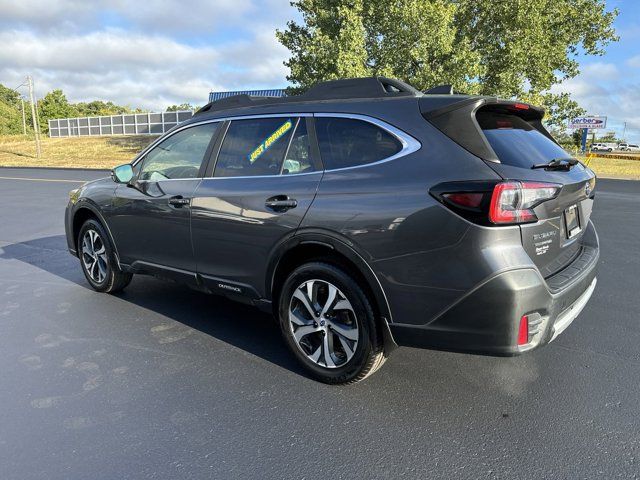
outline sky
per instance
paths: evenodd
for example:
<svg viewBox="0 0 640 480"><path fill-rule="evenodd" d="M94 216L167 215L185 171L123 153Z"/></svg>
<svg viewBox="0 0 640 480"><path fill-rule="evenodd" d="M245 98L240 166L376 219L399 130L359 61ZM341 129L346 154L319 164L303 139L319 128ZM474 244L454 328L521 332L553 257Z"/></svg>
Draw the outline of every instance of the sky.
<svg viewBox="0 0 640 480"><path fill-rule="evenodd" d="M37 97L55 88L61 88L71 101L110 100L116 103L153 110L162 110L171 104L188 103L204 105L210 91L287 87L287 71L282 62L288 58L288 51L276 41L274 33L276 29L285 29L287 21L301 18L287 0L142 0L0 0L0 83L12 88L22 83L27 74L33 75ZM607 0L607 7L621 10L615 24L620 41L608 46L605 56L581 58L581 75L554 87L553 91L567 91L591 114L607 115L608 128L622 137L625 121L627 141L640 143L640 0Z"/></svg>

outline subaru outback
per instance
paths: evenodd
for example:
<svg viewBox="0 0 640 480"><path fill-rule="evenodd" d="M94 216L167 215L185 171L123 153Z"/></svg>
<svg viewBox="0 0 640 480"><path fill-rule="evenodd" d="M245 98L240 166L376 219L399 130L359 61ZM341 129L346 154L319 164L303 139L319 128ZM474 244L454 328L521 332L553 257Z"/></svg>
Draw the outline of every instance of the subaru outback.
<svg viewBox="0 0 640 480"><path fill-rule="evenodd" d="M456 94L447 85L423 92L397 80L375 77L324 82L299 95L280 98L259 98L240 95L210 103L156 140L130 163L114 168L111 177L91 182L71 192L65 220L68 248L77 258L91 288L112 294L125 288L136 273L176 280L204 292L222 295L274 313L288 348L314 378L327 383L353 383L375 372L397 345L501 356L518 355L551 342L578 316L595 289L599 241L590 217L595 193L595 174L561 148L544 127L541 107L493 97Z"/></svg>

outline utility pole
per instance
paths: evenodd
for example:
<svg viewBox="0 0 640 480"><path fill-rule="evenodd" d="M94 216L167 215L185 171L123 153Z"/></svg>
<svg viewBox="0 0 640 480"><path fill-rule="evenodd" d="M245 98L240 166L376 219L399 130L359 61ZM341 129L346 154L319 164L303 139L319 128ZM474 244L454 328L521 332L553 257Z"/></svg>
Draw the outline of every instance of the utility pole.
<svg viewBox="0 0 640 480"><path fill-rule="evenodd" d="M26 118L25 111L24 98L21 94L22 117L23 135L27 136L26 135Z"/></svg>
<svg viewBox="0 0 640 480"><path fill-rule="evenodd" d="M626 131L627 123L625 120L624 125L622 138L623 142L626 142Z"/></svg>
<svg viewBox="0 0 640 480"><path fill-rule="evenodd" d="M39 160L41 157L41 150L39 130L39 126L37 120L35 102L33 87L33 81L30 75L27 78L31 108L34 130L36 146L36 155Z"/></svg>

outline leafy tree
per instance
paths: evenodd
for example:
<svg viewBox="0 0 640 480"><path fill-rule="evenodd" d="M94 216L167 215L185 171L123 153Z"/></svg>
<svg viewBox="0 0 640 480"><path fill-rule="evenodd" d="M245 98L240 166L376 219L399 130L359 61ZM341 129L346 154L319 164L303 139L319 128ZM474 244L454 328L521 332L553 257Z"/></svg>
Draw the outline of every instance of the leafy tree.
<svg viewBox="0 0 640 480"><path fill-rule="evenodd" d="M37 102L40 128L43 133L48 133L48 119L67 118L90 116L98 116L115 115L129 113L140 113L144 110L118 105L110 101L106 102L99 100L88 102L82 102L74 104L69 102L62 90L56 89L48 93ZM0 134L15 134L22 133L22 117L19 93L0 84ZM31 121L30 104L25 101L25 108L27 112L27 128L31 131Z"/></svg>
<svg viewBox="0 0 640 480"><path fill-rule="evenodd" d="M56 89L46 94L38 103L38 114L41 132L48 133L48 120L58 118L66 118L78 116L77 109L72 105L68 101L62 90Z"/></svg>
<svg viewBox="0 0 640 480"><path fill-rule="evenodd" d="M18 107L13 104L8 103L0 99L0 134L23 134L22 125L22 114Z"/></svg>
<svg viewBox="0 0 640 480"><path fill-rule="evenodd" d="M9 105L16 105L20 103L20 94L16 91L1 84L0 85L0 101Z"/></svg>
<svg viewBox="0 0 640 480"><path fill-rule="evenodd" d="M608 143L619 143L623 142L623 140L617 137L615 133L616 132L609 131L611 132L605 132L602 136L597 138L597 142Z"/></svg>
<svg viewBox="0 0 640 480"><path fill-rule="evenodd" d="M132 113L132 109L127 106L119 106L110 101L107 102L99 100L88 102L82 102L75 104L75 106L78 112L78 116L103 116L124 114L128 113Z"/></svg>
<svg viewBox="0 0 640 480"><path fill-rule="evenodd" d="M172 105L167 107L166 110L168 112L172 112L184 110L194 110L198 109L195 107L189 103L182 103L184 104L176 105Z"/></svg>
<svg viewBox="0 0 640 480"><path fill-rule="evenodd" d="M536 100L548 108L551 123L558 124L567 118L581 112L580 107L566 95L552 95L548 90L554 85L579 74L579 55L601 55L608 43L618 40L612 25L618 10L606 11L605 0L384 0L295 0L291 3L302 13L302 23L288 22L286 30L275 32L279 41L291 51L292 57L284 63L291 70L287 79L293 83L292 92L303 90L319 81L336 78L370 75L382 75L400 78L422 90L443 83L452 83L457 91Z"/></svg>
<svg viewBox="0 0 640 480"><path fill-rule="evenodd" d="M20 134L23 132L22 125L22 114L21 109L20 94L14 90L0 84L0 134ZM29 108L29 104L25 103L25 108Z"/></svg>
<svg viewBox="0 0 640 480"><path fill-rule="evenodd" d="M564 128L552 127L551 126L550 131L556 141L564 148L568 150L575 150L581 146L582 133L579 129L572 131L568 131Z"/></svg>

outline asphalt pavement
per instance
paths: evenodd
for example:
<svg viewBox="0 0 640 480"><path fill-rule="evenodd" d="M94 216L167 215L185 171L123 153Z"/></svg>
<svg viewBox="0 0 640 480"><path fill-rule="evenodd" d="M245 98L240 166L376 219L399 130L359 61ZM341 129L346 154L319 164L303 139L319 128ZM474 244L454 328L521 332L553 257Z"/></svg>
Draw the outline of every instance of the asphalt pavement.
<svg viewBox="0 0 640 480"><path fill-rule="evenodd" d="M309 379L293 360L268 316L254 309L148 277L137 276L122 294L111 296L89 290L77 259L67 252L62 218L69 190L104 172L0 168L0 479L144 479L148 478L285 479L345 478L518 479L636 478L640 477L640 182L599 179L593 220L600 236L601 250L597 290L579 318L551 345L517 358L497 358L403 348L395 351L381 370L365 381L349 387L330 387Z"/></svg>

